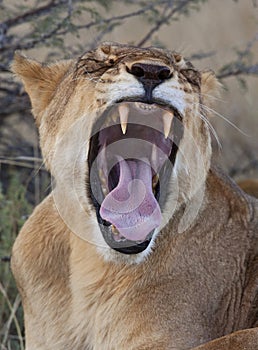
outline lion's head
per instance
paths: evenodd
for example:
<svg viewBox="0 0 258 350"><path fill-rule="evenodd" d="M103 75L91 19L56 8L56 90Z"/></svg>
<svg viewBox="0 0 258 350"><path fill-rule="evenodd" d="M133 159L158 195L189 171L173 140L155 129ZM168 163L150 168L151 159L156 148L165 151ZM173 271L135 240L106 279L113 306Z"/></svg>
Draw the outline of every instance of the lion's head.
<svg viewBox="0 0 258 350"><path fill-rule="evenodd" d="M205 185L206 176L210 165L211 145L208 122L204 106L209 103L209 97L218 89L218 82L211 71L199 72L179 54L156 48L141 48L110 43L104 43L95 50L86 53L76 60L68 60L49 65L44 65L17 54L12 68L15 73L20 76L30 97L34 114L39 130L42 151L45 163L55 180L54 193L55 202L60 214L72 231L81 237L96 244L105 257L118 259L118 255L134 261L140 260L150 251L156 237L182 204L186 205L197 198L201 198ZM196 200L195 205L194 216L198 211L202 201Z"/></svg>

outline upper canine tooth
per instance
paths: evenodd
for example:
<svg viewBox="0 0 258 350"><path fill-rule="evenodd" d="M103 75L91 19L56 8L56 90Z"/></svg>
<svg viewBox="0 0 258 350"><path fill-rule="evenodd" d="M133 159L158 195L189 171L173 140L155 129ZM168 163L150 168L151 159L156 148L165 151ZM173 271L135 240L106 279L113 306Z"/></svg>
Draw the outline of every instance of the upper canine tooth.
<svg viewBox="0 0 258 350"><path fill-rule="evenodd" d="M170 132L172 122L173 118L173 115L171 113L167 112L165 112L162 117L163 119L164 135L167 140L167 138Z"/></svg>
<svg viewBox="0 0 258 350"><path fill-rule="evenodd" d="M120 119L121 127L123 134L125 134L127 129L127 124L129 112L129 107L126 105L119 105L119 107L118 107Z"/></svg>

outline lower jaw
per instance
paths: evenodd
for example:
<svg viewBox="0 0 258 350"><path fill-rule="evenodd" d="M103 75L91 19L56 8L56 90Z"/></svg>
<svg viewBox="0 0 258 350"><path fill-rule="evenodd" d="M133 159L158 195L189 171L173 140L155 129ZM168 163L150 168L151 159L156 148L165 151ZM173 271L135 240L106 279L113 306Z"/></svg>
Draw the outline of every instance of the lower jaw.
<svg viewBox="0 0 258 350"><path fill-rule="evenodd" d="M151 240L147 240L141 243L130 246L126 247L114 248L113 249L121 253L129 255L138 254L142 252L148 247Z"/></svg>
<svg viewBox="0 0 258 350"><path fill-rule="evenodd" d="M117 241L113 238L112 233L109 232L110 228L110 226L102 225L104 224L99 222L99 226L103 237L107 245L114 250L120 253L128 255L138 254L144 251L148 247L151 242L154 233L154 229L152 232L151 231L144 241L140 242L133 241L127 240L123 240Z"/></svg>

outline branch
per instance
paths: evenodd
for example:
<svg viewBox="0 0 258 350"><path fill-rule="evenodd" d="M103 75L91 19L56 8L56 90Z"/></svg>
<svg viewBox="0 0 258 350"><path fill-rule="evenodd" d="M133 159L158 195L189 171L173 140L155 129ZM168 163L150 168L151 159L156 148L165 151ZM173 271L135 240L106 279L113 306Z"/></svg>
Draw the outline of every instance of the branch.
<svg viewBox="0 0 258 350"><path fill-rule="evenodd" d="M179 1L179 5L171 9L167 15L165 15L165 14L170 6L173 7L174 5L174 1L172 0L167 0L167 5L164 10L162 16L159 20L157 20L155 24L143 38L139 41L137 45L141 47L142 46L146 44L146 42L150 40L154 33L156 33L161 27L162 26L168 23L168 22L175 13L179 12L187 5L193 1L191 0L183 0Z"/></svg>
<svg viewBox="0 0 258 350"><path fill-rule="evenodd" d="M250 64L249 62L251 57L252 49L254 45L258 40L258 33L256 33L254 37L247 44L244 50L238 51L237 52L237 56L236 60L226 65L220 69L217 75L218 79L224 79L232 76L247 75L257 75L258 77L258 63Z"/></svg>
<svg viewBox="0 0 258 350"><path fill-rule="evenodd" d="M67 2L67 0L61 0L58 2L54 1L56 0L52 0L47 4L45 5L40 7L26 12L22 14L12 18L6 20L0 23L0 27L8 29L21 23L23 23L27 20L29 20L36 16L40 16L49 13L52 9L57 7Z"/></svg>
<svg viewBox="0 0 258 350"><path fill-rule="evenodd" d="M25 43L26 38L31 38L34 32L27 34L25 38L20 38L18 43L12 44L8 46L4 46L0 47L0 52L3 52L9 50L13 51L18 50L27 50L33 48L38 45L45 42L52 37L57 36L61 36L65 35L69 32L70 28L63 29L65 22L70 19L71 15L71 10L66 17L61 21L57 25L54 29L47 33L42 34L42 36ZM83 25L73 25L74 29L77 31L84 29L90 29L91 27L104 25L109 24L145 14L147 12L159 5L167 2L169 0L161 0L155 2L140 9L136 11L130 12L123 15L115 16L105 19L95 20ZM66 1L59 2L59 4L69 2L70 0ZM32 10L27 16L32 16ZM51 2L47 5L48 5L53 2ZM53 7L49 10L53 9Z"/></svg>
<svg viewBox="0 0 258 350"><path fill-rule="evenodd" d="M199 52L195 53L188 57L187 56L187 60L192 61L196 60L200 60L212 57L212 56L216 55L216 51L210 51L208 52Z"/></svg>
<svg viewBox="0 0 258 350"><path fill-rule="evenodd" d="M12 305L10 300L5 289L1 282L0 283L0 291L4 298L7 304L10 311L10 315L9 319L7 323L7 330L5 334L4 335L3 344L4 346L8 339L8 335L11 323L13 320L15 325L18 337L19 337L20 347L21 350L24 350L23 339L22 334L21 327L16 316L16 313L19 306L21 302L21 298L19 294L16 296L14 304Z"/></svg>
<svg viewBox="0 0 258 350"><path fill-rule="evenodd" d="M107 27L98 34L92 41L92 42L87 45L86 44L85 50L90 50L94 49L94 48L96 45L96 43L99 43L106 34L112 31L115 25L114 23L110 23Z"/></svg>
<svg viewBox="0 0 258 350"><path fill-rule="evenodd" d="M168 0L161 0L144 7L139 10L127 13L122 15L110 17L110 18L93 21L90 22L86 24L80 25L76 25L73 27L77 30L85 29L89 29L97 25L99 26L113 22L125 20L130 18L138 16L143 15L148 11L163 3L167 3ZM58 35L63 35L67 33L67 31L63 31L63 32L58 33Z"/></svg>
<svg viewBox="0 0 258 350"><path fill-rule="evenodd" d="M65 23L70 17L70 13L56 25L54 29L47 33L42 34L39 38L34 39L24 44L21 43L26 40L26 38L20 39L18 44L7 47L0 48L0 51L11 50L15 51L18 50L26 50L34 48L38 43L42 44L55 35L57 35L57 32L62 28ZM26 37L30 38L32 35L32 33L29 33Z"/></svg>
<svg viewBox="0 0 258 350"><path fill-rule="evenodd" d="M35 165L23 162L14 161L10 160L4 160L0 159L0 165L3 164L4 164L20 167L24 168L35 169ZM47 171L44 167L40 167L38 170L38 171L42 171L47 172Z"/></svg>
<svg viewBox="0 0 258 350"><path fill-rule="evenodd" d="M242 60L249 55L254 45L258 40L258 33L256 33L252 39L248 42L244 50L243 50L239 52L238 51L238 56L240 60Z"/></svg>
<svg viewBox="0 0 258 350"><path fill-rule="evenodd" d="M10 50L25 50L33 48L39 43L43 43L48 39L55 35L61 29L64 24L72 15L73 8L72 0L63 0L55 1L57 0L52 0L46 5L38 8L24 13L24 14L18 16L7 20L1 23L0 24L1 41L4 42L6 32L13 26L15 26L21 23L27 23L35 17L37 17L48 14L50 11L50 16L54 8L60 7L65 4L67 4L67 16L63 19L57 25L54 29L47 33L42 34L40 38L35 39L31 41L26 44L20 44L28 38L32 38L34 33L35 35L35 30L24 37L19 39L18 45L17 42L8 46L4 45L0 46L0 52L4 52ZM10 37L9 40L10 43Z"/></svg>
<svg viewBox="0 0 258 350"><path fill-rule="evenodd" d="M223 67L217 75L217 78L222 80L223 79L234 76L247 75L251 75L258 76L258 62L257 64L251 65L249 66L236 64L236 65L233 64L227 68L225 70Z"/></svg>
<svg viewBox="0 0 258 350"><path fill-rule="evenodd" d="M153 28L138 42L137 46L138 46L142 47L152 36L153 34L159 30L162 25L164 25L174 12L175 11L171 11L168 16L164 16L164 15L166 11L164 11L168 8L166 7L163 12L163 14L160 20L158 20Z"/></svg>

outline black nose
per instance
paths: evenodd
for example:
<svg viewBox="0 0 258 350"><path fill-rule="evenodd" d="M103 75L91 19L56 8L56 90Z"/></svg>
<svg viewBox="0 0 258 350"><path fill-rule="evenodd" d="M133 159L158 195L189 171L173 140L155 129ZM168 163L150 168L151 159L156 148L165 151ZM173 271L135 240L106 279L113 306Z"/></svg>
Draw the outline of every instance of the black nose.
<svg viewBox="0 0 258 350"><path fill-rule="evenodd" d="M155 83L160 83L165 80L169 78L170 78L171 72L169 67L155 64L138 63L134 63L131 67L132 68L127 71L131 74L135 76L140 80L151 80L157 82Z"/></svg>
<svg viewBox="0 0 258 350"><path fill-rule="evenodd" d="M151 102L152 96L152 92L156 86L168 79L172 76L170 68L166 66L154 64L140 63L136 63L131 66L131 68L127 68L127 72L133 75L142 83L146 93L146 96L147 102Z"/></svg>

